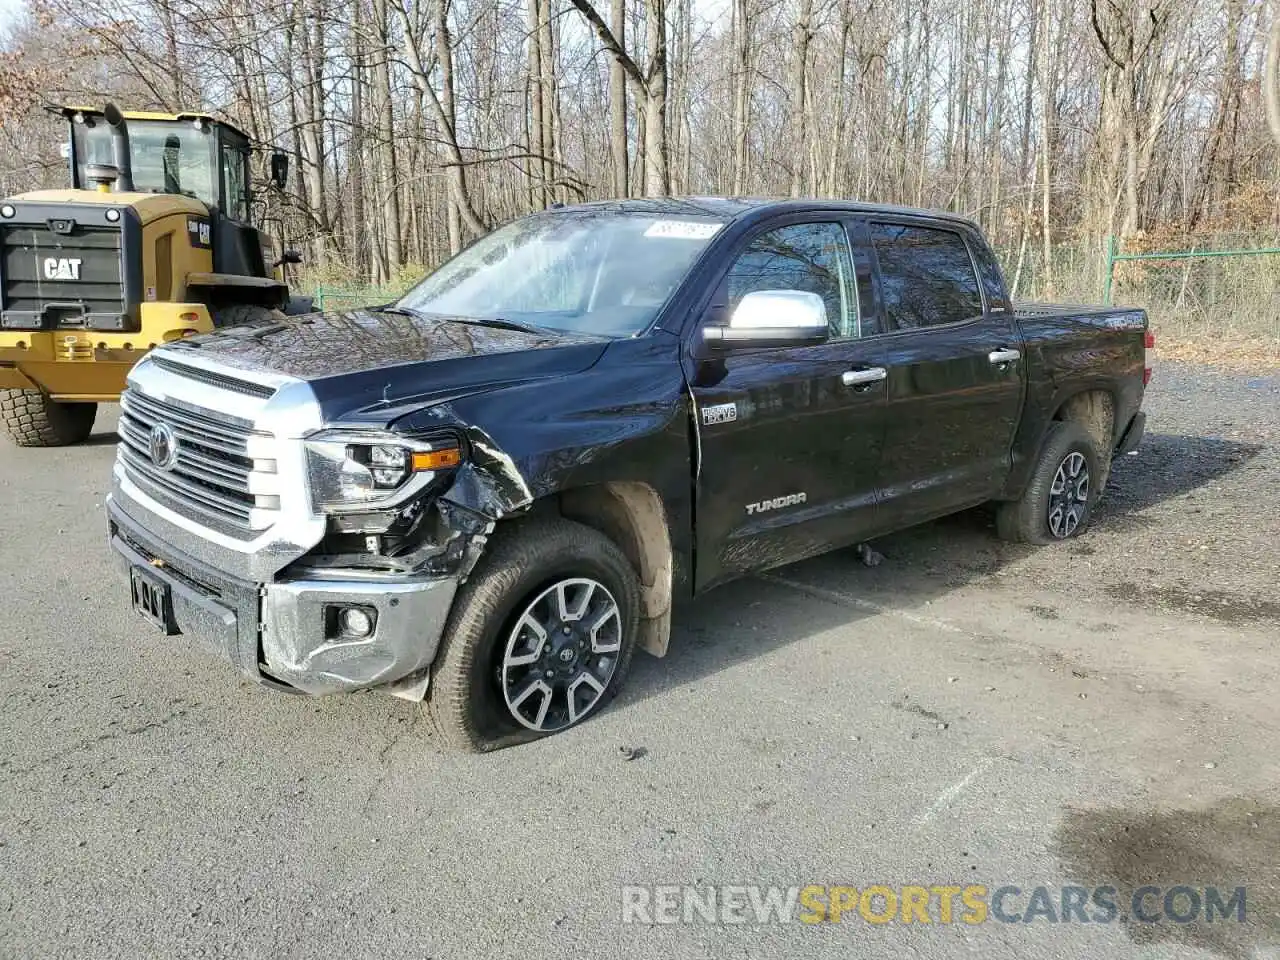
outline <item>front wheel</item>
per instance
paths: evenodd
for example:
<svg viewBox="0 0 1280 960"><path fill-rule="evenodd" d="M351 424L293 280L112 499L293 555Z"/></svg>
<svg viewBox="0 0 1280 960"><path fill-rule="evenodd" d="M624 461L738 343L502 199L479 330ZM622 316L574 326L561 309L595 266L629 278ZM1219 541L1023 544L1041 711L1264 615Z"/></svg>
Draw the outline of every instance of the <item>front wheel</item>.
<svg viewBox="0 0 1280 960"><path fill-rule="evenodd" d="M1092 437L1081 424L1073 422L1055 422L1044 442L1030 481L1020 499L999 504L996 529L1003 540L1039 544L1048 544L1076 536L1086 529L1099 495L1102 478L1101 460Z"/></svg>
<svg viewBox="0 0 1280 960"><path fill-rule="evenodd" d="M635 646L640 603L638 578L617 545L594 529L562 519L515 522L495 536L490 549L458 595L434 665L427 709L436 728L451 746L472 751L486 751L547 736L576 725L606 706L623 684Z"/></svg>

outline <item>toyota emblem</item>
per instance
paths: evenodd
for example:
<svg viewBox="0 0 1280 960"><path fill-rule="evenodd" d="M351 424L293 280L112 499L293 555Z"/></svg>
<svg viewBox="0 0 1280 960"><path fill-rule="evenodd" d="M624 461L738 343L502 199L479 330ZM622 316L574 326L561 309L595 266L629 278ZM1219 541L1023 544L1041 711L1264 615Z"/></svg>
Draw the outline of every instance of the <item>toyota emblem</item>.
<svg viewBox="0 0 1280 960"><path fill-rule="evenodd" d="M152 427L149 437L149 451L151 459L155 466L163 470L171 470L176 464L178 457L178 443L170 427L163 423L157 423Z"/></svg>

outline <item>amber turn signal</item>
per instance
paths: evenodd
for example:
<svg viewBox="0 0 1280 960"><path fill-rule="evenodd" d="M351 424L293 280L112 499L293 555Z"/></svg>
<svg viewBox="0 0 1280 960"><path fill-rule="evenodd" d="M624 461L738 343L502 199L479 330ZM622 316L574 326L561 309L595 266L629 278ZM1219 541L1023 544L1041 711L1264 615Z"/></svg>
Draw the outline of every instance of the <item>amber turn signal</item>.
<svg viewBox="0 0 1280 960"><path fill-rule="evenodd" d="M447 448L437 450L412 452L411 461L413 472L438 470L455 467L461 462L461 451L457 448Z"/></svg>

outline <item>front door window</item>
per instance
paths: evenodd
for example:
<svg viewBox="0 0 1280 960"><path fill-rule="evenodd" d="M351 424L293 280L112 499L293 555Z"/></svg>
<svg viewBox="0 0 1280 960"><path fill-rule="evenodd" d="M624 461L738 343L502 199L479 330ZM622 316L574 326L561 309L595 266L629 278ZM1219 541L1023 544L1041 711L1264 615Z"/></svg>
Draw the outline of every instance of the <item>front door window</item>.
<svg viewBox="0 0 1280 960"><path fill-rule="evenodd" d="M825 303L831 339L841 339L859 336L858 300L850 249L844 228L840 223L816 222L789 225L768 232L755 239L739 256L730 271L728 279L729 307L731 311L746 294L766 290L796 290L820 295Z"/></svg>

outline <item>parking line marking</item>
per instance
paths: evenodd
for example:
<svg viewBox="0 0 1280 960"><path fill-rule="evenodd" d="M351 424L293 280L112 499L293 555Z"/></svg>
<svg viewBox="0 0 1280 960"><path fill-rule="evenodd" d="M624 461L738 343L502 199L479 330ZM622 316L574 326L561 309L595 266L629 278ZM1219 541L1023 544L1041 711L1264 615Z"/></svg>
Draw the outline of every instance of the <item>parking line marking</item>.
<svg viewBox="0 0 1280 960"><path fill-rule="evenodd" d="M974 766L965 777L950 786L941 793L928 808L914 818L915 825L921 826L926 824L969 786L974 779L993 764L996 758L990 757L985 757Z"/></svg>
<svg viewBox="0 0 1280 960"><path fill-rule="evenodd" d="M756 574L757 579L788 587L832 602L902 619L915 624L929 627L952 634L970 635L968 631L941 619L916 615L900 609L883 605L866 599L772 574Z"/></svg>

